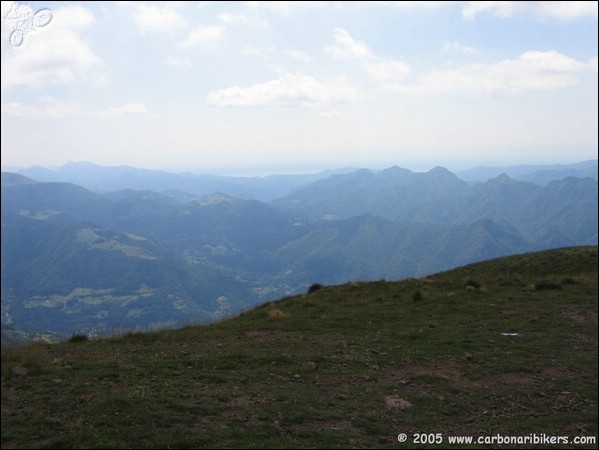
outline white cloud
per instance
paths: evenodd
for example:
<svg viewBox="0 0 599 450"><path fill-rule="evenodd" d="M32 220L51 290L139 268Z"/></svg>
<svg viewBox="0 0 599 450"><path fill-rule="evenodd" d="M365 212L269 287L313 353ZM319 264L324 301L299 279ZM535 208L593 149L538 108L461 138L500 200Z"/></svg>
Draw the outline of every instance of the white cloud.
<svg viewBox="0 0 599 450"><path fill-rule="evenodd" d="M180 42L179 45L183 47L208 47L224 40L226 32L226 26L218 24L220 25L201 25L187 35L186 39Z"/></svg>
<svg viewBox="0 0 599 450"><path fill-rule="evenodd" d="M456 52L461 53L467 55L473 55L478 53L477 50L469 46L464 45L459 43L455 41L446 41L443 45L443 51L448 52Z"/></svg>
<svg viewBox="0 0 599 450"><path fill-rule="evenodd" d="M538 2L538 5L532 5L536 7L536 14L543 19L548 17L563 20L572 20L584 17L598 17L598 1L545 1L543 2Z"/></svg>
<svg viewBox="0 0 599 450"><path fill-rule="evenodd" d="M207 103L211 106L221 107L238 106L316 106L357 101L363 97L362 93L348 82L343 76L325 80L320 80L307 75L293 75L289 74L274 80L248 87L235 86L210 93L207 98Z"/></svg>
<svg viewBox="0 0 599 450"><path fill-rule="evenodd" d="M184 70L188 69L192 67L192 64L190 60L186 58L183 58L172 56L165 59L165 63L175 68L180 70Z"/></svg>
<svg viewBox="0 0 599 450"><path fill-rule="evenodd" d="M227 13L222 13L217 16L220 21L227 24L243 23L247 23L250 22L250 18L248 16L244 15L235 15Z"/></svg>
<svg viewBox="0 0 599 450"><path fill-rule="evenodd" d="M404 61L390 60L384 60L374 63L365 63L364 68L372 78L378 81L387 81L405 76L410 70L409 66Z"/></svg>
<svg viewBox="0 0 599 450"><path fill-rule="evenodd" d="M346 30L338 28L335 29L334 37L336 42L335 45L325 48L324 52L338 59L365 59L373 56L371 49L362 41L355 41Z"/></svg>
<svg viewBox="0 0 599 450"><path fill-rule="evenodd" d="M287 50L286 52L289 57L298 61L305 62L311 62L313 59L310 55L305 52L298 50Z"/></svg>
<svg viewBox="0 0 599 450"><path fill-rule="evenodd" d="M391 6L401 9L406 10L431 9L435 9L445 5L451 3L450 1L375 1L373 2L369 1L364 3L368 5L377 4Z"/></svg>
<svg viewBox="0 0 599 450"><path fill-rule="evenodd" d="M504 60L494 64L475 64L434 71L424 77L419 83L411 84L390 84L386 87L399 92L412 93L467 92L477 92L489 94L498 92L513 93L559 89L577 83L578 75L586 71L596 71L598 59L594 58L585 63L563 55L553 50L548 52L530 51L523 53L519 58L511 60Z"/></svg>
<svg viewBox="0 0 599 450"><path fill-rule="evenodd" d="M217 16L219 20L224 24L229 25L236 25L240 24L247 25L254 28L266 28L270 26L267 21L261 18L254 16L250 16L242 14L237 15L226 13L222 13Z"/></svg>
<svg viewBox="0 0 599 450"><path fill-rule="evenodd" d="M306 10L312 10L320 7L327 2L315 1L249 1L245 4L251 9L265 9L269 11L277 13L284 16L288 16L295 12Z"/></svg>
<svg viewBox="0 0 599 450"><path fill-rule="evenodd" d="M74 116L79 112L79 105L75 102L61 102L49 96L43 96L38 98L39 105L35 106L24 105L19 102L10 102L1 104L1 112L3 116L12 118L29 119L59 119Z"/></svg>
<svg viewBox="0 0 599 450"><path fill-rule="evenodd" d="M239 14L222 13L217 15L217 17L220 23L207 25L203 24L198 26L187 34L186 38L177 44L181 47L198 47L203 48L210 47L225 40L228 30L237 25L246 25L253 28L264 27L269 27L268 22L258 17Z"/></svg>
<svg viewBox="0 0 599 450"><path fill-rule="evenodd" d="M466 3L462 10L463 17L469 20L474 19L477 14L484 13L488 13L494 16L505 18L513 16L517 14L526 14L533 15L540 19L552 18L560 20L572 20L584 17L597 17L598 13L598 3L595 1L534 1L474 1Z"/></svg>
<svg viewBox="0 0 599 450"><path fill-rule="evenodd" d="M334 37L336 42L335 45L325 48L324 52L337 59L353 59L359 61L365 71L376 81L388 81L402 77L408 73L410 69L407 63L396 59L379 57L369 48L365 42L354 40L346 30L336 28Z"/></svg>
<svg viewBox="0 0 599 450"><path fill-rule="evenodd" d="M73 6L54 10L52 19L49 24L26 35L24 43L20 47L3 49L2 72L2 88L7 89L22 86L42 87L72 82L86 78L90 70L100 64L101 60L91 51L86 42L82 40L79 34L82 30L91 25L95 20L92 12L80 6Z"/></svg>
<svg viewBox="0 0 599 450"><path fill-rule="evenodd" d="M146 107L143 103L127 103L119 107L115 107L109 108L99 113L99 117L107 119L116 119L133 116L151 117Z"/></svg>
<svg viewBox="0 0 599 450"><path fill-rule="evenodd" d="M246 56L255 56L267 60L271 57L270 56L275 49L271 47L264 48L260 48L251 46L246 46L241 49L241 53Z"/></svg>
<svg viewBox="0 0 599 450"><path fill-rule="evenodd" d="M477 14L485 12L491 13L492 15L502 17L509 17L513 15L517 9L523 10L523 6L518 4L518 2L508 1L471 1L466 3L462 10L462 14L465 19L473 20Z"/></svg>
<svg viewBox="0 0 599 450"><path fill-rule="evenodd" d="M167 2L160 6L155 4L150 5L142 2L132 2L135 8L133 15L135 23L141 32L168 32L186 27L187 21L176 9L179 5L177 2Z"/></svg>

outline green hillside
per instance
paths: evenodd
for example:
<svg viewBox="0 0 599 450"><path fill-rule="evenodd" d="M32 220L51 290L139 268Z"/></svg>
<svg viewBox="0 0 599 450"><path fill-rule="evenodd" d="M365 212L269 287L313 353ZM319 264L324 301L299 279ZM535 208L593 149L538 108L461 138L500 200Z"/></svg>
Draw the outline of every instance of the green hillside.
<svg viewBox="0 0 599 450"><path fill-rule="evenodd" d="M444 448L468 447L448 444L449 436L557 436L597 438L597 246L566 248L487 261L424 278L392 282L353 283L316 289L312 293L283 299L248 311L238 317L208 326L112 337L108 339L2 348L2 448L429 448L434 446L413 443L415 433L441 433ZM531 448L535 445L494 445L472 445L470 448ZM597 448L593 445L561 444L550 448ZM398 443L398 433L407 433L407 443Z"/></svg>
<svg viewBox="0 0 599 450"><path fill-rule="evenodd" d="M310 184L271 204L216 193L185 202L155 191L126 189L101 195L67 182L41 183L13 173L2 172L2 243L1 247L2 341L28 336L61 339L77 333L105 335L117 330L145 331L218 320L267 301L304 292L312 282L332 285L354 280L400 279L418 277L497 257L562 247L597 245L597 180L569 178L540 186L516 181L504 175L473 187L440 166L424 174L396 167L375 173L364 169L347 175L335 175Z"/></svg>

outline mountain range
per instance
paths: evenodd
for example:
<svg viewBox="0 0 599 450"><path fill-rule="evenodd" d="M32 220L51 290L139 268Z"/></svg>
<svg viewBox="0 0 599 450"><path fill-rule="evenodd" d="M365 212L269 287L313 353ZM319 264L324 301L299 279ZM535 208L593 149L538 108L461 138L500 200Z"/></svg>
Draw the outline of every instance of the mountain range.
<svg viewBox="0 0 599 450"><path fill-rule="evenodd" d="M524 165L519 165L504 167L489 167L481 166L466 170L457 172L456 175L462 179L469 182L483 182L504 173L518 181L524 181L542 185L546 184L551 181L557 180L572 176L582 178L588 177L597 179L597 160L588 160L573 164Z"/></svg>
<svg viewBox="0 0 599 450"><path fill-rule="evenodd" d="M21 333L55 339L76 333L105 334L120 330L177 327L188 323L211 322L267 301L306 290L312 283L337 284L352 280L397 279L422 276L472 262L536 250L577 245L598 245L597 181L596 177L568 177L540 184L516 180L505 174L473 185L440 166L422 174L394 166L377 172L364 169L308 176L278 177L261 193L272 200L266 202L253 198L251 188L243 198L216 191L204 195L178 190L182 186L156 181L156 190L126 188L113 191L93 191L73 183L40 181L16 173L2 172L2 338ZM258 186L262 181L244 179L248 186ZM241 189L236 180L229 185ZM276 198L275 190L286 193Z"/></svg>
<svg viewBox="0 0 599 450"><path fill-rule="evenodd" d="M336 173L348 173L356 170L351 168L328 170L313 174L287 175L273 175L261 177L244 177L224 176L186 172L180 173L172 173L164 171L143 169L127 166L102 166L87 162L70 162L55 170L37 166L9 171L40 181L55 182L68 182L79 185L94 192L108 192L126 189L149 190L165 193L170 196L184 200L197 198L217 192L222 192L238 198L270 201L283 196L301 186Z"/></svg>
<svg viewBox="0 0 599 450"><path fill-rule="evenodd" d="M224 176L186 172L172 173L159 170L142 169L128 166L102 166L87 162L76 162L72 161L59 168L50 169L39 166L24 168L3 168L3 171L14 172L35 180L51 182L71 182L94 192L109 192L126 189L149 190L166 194L185 201L218 192L224 193L237 198L252 199L269 202L287 195L298 189L316 181L337 174L349 174L359 169L349 167L307 174L244 177ZM573 164L535 165L522 165L503 167L478 167L455 173L459 178L471 184L487 181L504 173L516 180L542 185L571 176L581 178L589 177L597 180L598 160L589 160Z"/></svg>

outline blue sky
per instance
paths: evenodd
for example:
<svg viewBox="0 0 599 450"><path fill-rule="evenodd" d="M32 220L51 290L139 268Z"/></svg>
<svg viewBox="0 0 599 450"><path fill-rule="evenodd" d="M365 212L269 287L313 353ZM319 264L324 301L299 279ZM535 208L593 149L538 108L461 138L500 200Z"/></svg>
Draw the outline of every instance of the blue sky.
<svg viewBox="0 0 599 450"><path fill-rule="evenodd" d="M59 166L71 160L103 164L230 174L304 171L349 166L380 168L395 165L423 171L439 164L455 170L480 165L567 163L597 158L598 129L597 54L597 2L89 2L2 2L2 166ZM46 25L32 26L35 12L45 8L52 18Z"/></svg>

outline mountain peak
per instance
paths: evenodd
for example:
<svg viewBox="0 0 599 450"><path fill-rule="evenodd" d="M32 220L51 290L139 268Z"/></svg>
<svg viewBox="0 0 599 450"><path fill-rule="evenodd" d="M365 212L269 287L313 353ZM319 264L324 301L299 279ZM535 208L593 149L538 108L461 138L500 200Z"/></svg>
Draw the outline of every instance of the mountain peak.
<svg viewBox="0 0 599 450"><path fill-rule="evenodd" d="M446 168L442 166L436 166L430 170L429 173L453 173L450 171Z"/></svg>
<svg viewBox="0 0 599 450"><path fill-rule="evenodd" d="M397 174L414 173L410 170L405 168L403 168L396 165L383 170L382 171L381 173L392 173Z"/></svg>
<svg viewBox="0 0 599 450"><path fill-rule="evenodd" d="M430 175L449 177L453 178L457 178L457 176L446 168L441 166L436 166L428 172L426 173Z"/></svg>
<svg viewBox="0 0 599 450"><path fill-rule="evenodd" d="M495 184L516 183L516 181L507 174L504 172L494 178L490 179L487 183Z"/></svg>

